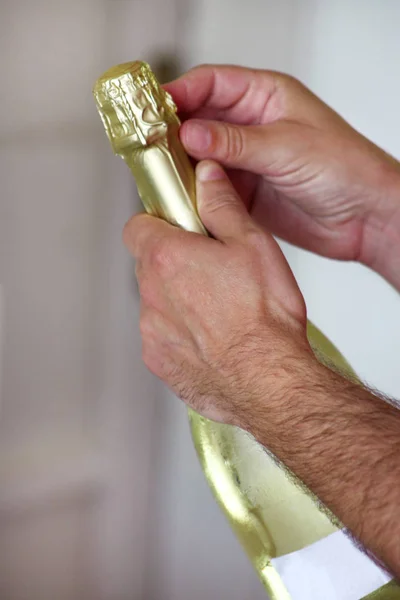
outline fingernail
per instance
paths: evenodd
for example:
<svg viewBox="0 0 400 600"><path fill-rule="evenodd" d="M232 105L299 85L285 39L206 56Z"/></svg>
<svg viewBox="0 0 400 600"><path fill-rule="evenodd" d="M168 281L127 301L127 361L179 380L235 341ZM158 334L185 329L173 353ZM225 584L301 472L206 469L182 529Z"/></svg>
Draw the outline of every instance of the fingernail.
<svg viewBox="0 0 400 600"><path fill-rule="evenodd" d="M190 150L198 152L204 152L208 150L211 144L211 132L207 126L197 122L186 122L184 130L184 142L187 148Z"/></svg>
<svg viewBox="0 0 400 600"><path fill-rule="evenodd" d="M196 170L197 179L201 182L205 182L221 180L225 178L225 173L223 169L217 164L209 161L205 161L198 164Z"/></svg>

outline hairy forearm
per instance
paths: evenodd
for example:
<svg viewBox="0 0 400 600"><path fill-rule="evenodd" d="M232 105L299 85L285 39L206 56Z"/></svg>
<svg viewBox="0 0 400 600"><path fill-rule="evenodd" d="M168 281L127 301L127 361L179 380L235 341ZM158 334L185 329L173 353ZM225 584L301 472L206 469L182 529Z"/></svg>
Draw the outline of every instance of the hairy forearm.
<svg viewBox="0 0 400 600"><path fill-rule="evenodd" d="M260 405L248 429L308 486L366 548L385 564L396 576L400 578L400 412L397 408L355 383L348 381L307 356L302 360L295 358L282 363L270 377L266 389L275 390L264 407Z"/></svg>

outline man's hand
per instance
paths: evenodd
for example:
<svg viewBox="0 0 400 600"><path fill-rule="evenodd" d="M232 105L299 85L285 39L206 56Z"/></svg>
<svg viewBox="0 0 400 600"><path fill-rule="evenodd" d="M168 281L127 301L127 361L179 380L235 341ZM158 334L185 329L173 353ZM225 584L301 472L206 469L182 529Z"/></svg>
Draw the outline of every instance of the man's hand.
<svg viewBox="0 0 400 600"><path fill-rule="evenodd" d="M278 387L276 372L279 365L304 355L311 356L306 336L306 313L303 299L287 263L276 241L253 221L222 168L210 161L205 161L197 167L197 194L200 216L214 239L182 231L158 219L145 215L134 216L124 230L125 243L137 260L136 267L141 297L141 328L144 360L149 369L163 380L187 403L197 411L210 418L247 427L247 418L262 408L266 386L271 396Z"/></svg>
<svg viewBox="0 0 400 600"><path fill-rule="evenodd" d="M149 369L165 381L185 402L207 417L245 428L282 460L395 575L400 576L399 516L400 421L398 409L318 363L307 342L305 304L288 265L270 231L304 247L335 258L358 259L374 267L400 288L399 164L356 133L333 112L298 83L282 75L228 67L202 67L168 86L182 111L200 120L185 122L180 136L195 158L214 157L229 167L235 188L219 165L209 160L197 165L197 194L201 218L214 239L185 232L148 215L135 216L126 226L123 239L137 260L137 273L142 301L141 324L144 359ZM252 220L245 203L266 228Z"/></svg>
<svg viewBox="0 0 400 600"><path fill-rule="evenodd" d="M287 263L274 239L253 221L222 169L215 163L206 160L197 167L197 191L201 218L214 239L182 231L158 219L146 215L134 216L124 230L125 243L137 259L137 273L142 301L141 324L144 360L150 370L162 379L192 408L209 418L245 428L287 465L333 512L349 530L396 574L400 576L399 524L400 414L397 409L318 363L311 351L306 338L306 314L303 299Z"/></svg>
<svg viewBox="0 0 400 600"><path fill-rule="evenodd" d="M173 96L185 121L181 129L181 139L188 152L196 159L214 159L232 170L229 174L240 194L258 221L273 233L292 243L331 258L360 261L377 271L400 288L400 164L354 130L339 116L297 81L279 73L226 66L203 66L194 69L166 87Z"/></svg>

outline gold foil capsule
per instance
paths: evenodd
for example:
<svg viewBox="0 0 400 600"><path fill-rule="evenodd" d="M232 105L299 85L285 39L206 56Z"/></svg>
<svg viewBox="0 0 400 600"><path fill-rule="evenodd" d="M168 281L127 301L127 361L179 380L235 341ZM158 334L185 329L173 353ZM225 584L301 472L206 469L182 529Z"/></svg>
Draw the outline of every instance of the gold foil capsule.
<svg viewBox="0 0 400 600"><path fill-rule="evenodd" d="M176 107L170 95L162 89L148 65L143 62L134 62L117 66L106 72L95 84L94 93L97 107L114 152L122 157L130 168L135 178L140 196L146 211L186 230L208 235L196 211L194 171L188 157L181 144L178 133L180 124Z"/></svg>

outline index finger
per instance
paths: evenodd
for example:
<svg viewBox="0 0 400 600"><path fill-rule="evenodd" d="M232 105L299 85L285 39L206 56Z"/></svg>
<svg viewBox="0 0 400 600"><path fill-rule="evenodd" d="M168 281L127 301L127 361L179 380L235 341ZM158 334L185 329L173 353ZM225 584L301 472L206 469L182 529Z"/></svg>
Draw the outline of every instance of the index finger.
<svg viewBox="0 0 400 600"><path fill-rule="evenodd" d="M123 231L123 241L125 245L134 258L141 259L155 246L159 247L163 240L171 236L180 235L180 230L161 219L145 213L140 213L132 217L126 224Z"/></svg>
<svg viewBox="0 0 400 600"><path fill-rule="evenodd" d="M210 238L196 233L186 231L159 218L145 213L141 213L133 216L126 224L123 231L123 242L133 257L143 264L156 263L154 264L167 263L173 261L179 261L180 257L187 254L189 250L189 241L196 240L197 251L199 244L206 244L210 242Z"/></svg>
<svg viewBox="0 0 400 600"><path fill-rule="evenodd" d="M211 119L226 119L233 123L245 125L260 123L263 119L266 109L274 95L278 93L280 74L275 72L227 65L204 65L193 69L175 81L163 86L173 97L179 111L188 114L192 117L201 115ZM274 114L272 121L283 115ZM274 108L279 110L279 101Z"/></svg>

